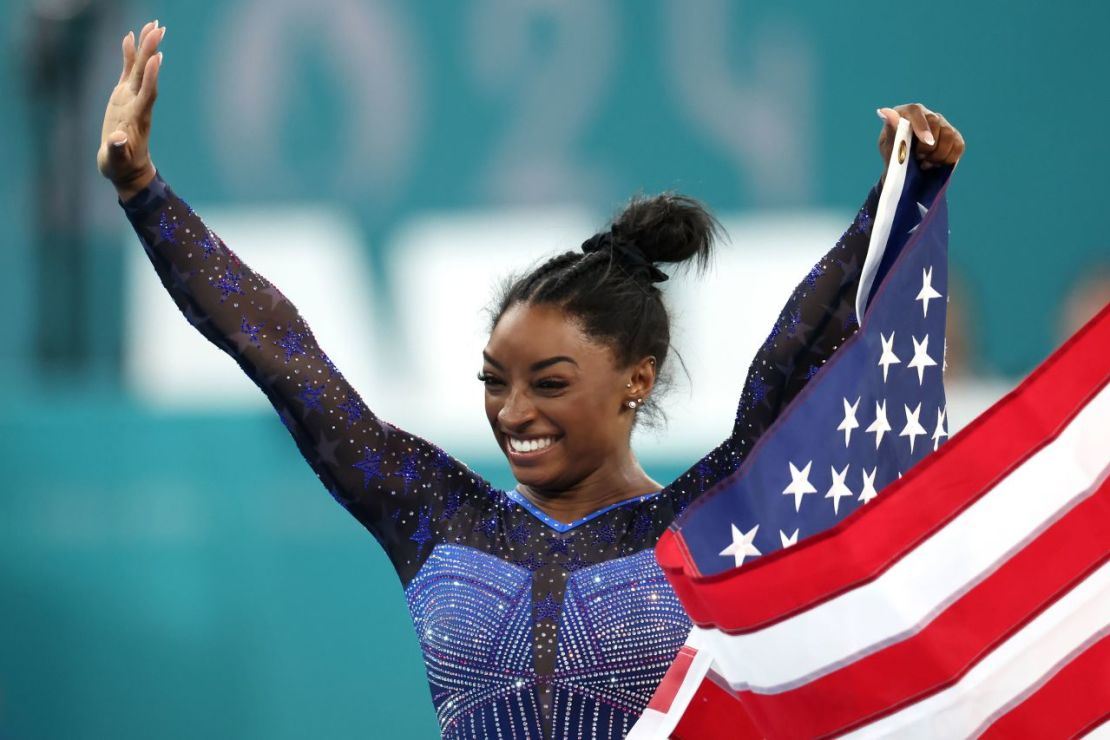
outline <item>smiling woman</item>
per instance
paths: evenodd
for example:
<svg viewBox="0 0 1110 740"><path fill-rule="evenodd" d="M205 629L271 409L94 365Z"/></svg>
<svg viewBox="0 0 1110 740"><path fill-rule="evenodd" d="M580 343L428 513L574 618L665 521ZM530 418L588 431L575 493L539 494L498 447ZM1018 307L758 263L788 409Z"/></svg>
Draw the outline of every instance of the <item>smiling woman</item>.
<svg viewBox="0 0 1110 740"><path fill-rule="evenodd" d="M687 196L669 195L634 199L607 231L595 235L578 249L557 256L507 285L498 303L480 379L486 384L486 414L502 449L506 452L521 493L558 521L570 522L613 503L663 488L645 474L629 447L632 427L652 402L651 395L670 351L670 321L658 284L668 278L655 264L694 261L704 267L720 226L700 204Z"/></svg>
<svg viewBox="0 0 1110 740"><path fill-rule="evenodd" d="M658 265L707 260L716 223L695 200L669 195L635 201L605 230L512 283L499 304L480 372L491 428L520 485L499 491L440 449L377 418L316 342L304 318L274 285L245 265L168 186L151 162L147 145L165 30L150 22L135 41L130 33L123 41L124 70L108 104L98 158L165 289L195 328L233 358L268 397L306 459L332 496L377 538L399 575L425 658L432 699L445 737L623 737L637 720L692 626L654 558L653 546L688 503L737 469L758 437L856 327L853 305L878 194L876 186L842 238L800 282L749 369L731 435L679 478L664 487L644 474L628 443L636 417L647 407L669 353L669 323L658 284L667 278ZM953 128L918 105L900 108L942 162L963 152Z"/></svg>

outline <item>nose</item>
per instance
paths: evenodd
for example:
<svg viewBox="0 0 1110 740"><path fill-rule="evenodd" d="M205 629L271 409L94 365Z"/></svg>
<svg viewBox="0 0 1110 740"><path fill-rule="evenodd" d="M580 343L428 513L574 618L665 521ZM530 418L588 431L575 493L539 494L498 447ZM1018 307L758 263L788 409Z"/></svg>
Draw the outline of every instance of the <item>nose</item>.
<svg viewBox="0 0 1110 740"><path fill-rule="evenodd" d="M534 417L535 408L528 394L522 389L511 389L497 415L499 424L504 428L516 431L522 431Z"/></svg>

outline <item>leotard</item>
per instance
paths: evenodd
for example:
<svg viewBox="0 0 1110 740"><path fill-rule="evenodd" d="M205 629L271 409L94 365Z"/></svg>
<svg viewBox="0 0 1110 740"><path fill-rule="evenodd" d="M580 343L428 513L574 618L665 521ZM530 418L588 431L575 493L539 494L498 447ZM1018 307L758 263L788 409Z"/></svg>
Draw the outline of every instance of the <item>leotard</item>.
<svg viewBox="0 0 1110 740"><path fill-rule="evenodd" d="M432 700L445 738L622 738L636 721L692 626L654 559L653 547L664 530L691 501L738 468L754 442L856 326L853 304L878 196L876 186L843 236L797 286L748 370L731 435L667 487L602 509L568 525L552 519L517 491L496 489L443 450L376 417L318 345L308 324L278 288L244 264L159 177L123 206L165 288L192 326L233 358L267 396L301 452L329 493L379 541L401 580L426 665Z"/></svg>

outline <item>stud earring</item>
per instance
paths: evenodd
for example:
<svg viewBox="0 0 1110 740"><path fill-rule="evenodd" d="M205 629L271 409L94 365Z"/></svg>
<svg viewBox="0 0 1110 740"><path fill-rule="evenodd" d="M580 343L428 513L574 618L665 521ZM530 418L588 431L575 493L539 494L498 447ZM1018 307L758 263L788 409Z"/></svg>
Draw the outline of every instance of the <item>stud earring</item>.
<svg viewBox="0 0 1110 740"><path fill-rule="evenodd" d="M636 401L630 400L627 403L628 408L635 410L637 407Z"/></svg>

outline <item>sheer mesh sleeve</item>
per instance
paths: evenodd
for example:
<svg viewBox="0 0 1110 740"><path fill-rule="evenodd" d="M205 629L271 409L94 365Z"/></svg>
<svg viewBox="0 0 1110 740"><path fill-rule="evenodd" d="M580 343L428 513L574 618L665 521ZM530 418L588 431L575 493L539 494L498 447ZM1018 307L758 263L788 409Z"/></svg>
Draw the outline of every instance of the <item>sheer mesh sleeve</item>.
<svg viewBox="0 0 1110 740"><path fill-rule="evenodd" d="M463 526L459 515L480 516L491 500L489 485L442 450L375 417L320 347L298 309L272 284L244 264L158 176L146 189L122 205L165 288L193 327L230 356L268 397L299 449L332 496L378 539L406 584L448 528Z"/></svg>
<svg viewBox="0 0 1110 740"><path fill-rule="evenodd" d="M682 510L693 499L738 468L747 452L834 352L859 327L854 305L861 272L867 253L873 219L881 189L877 184L871 191L852 223L831 250L823 256L795 288L749 368L730 437L676 480L671 487L677 512Z"/></svg>

